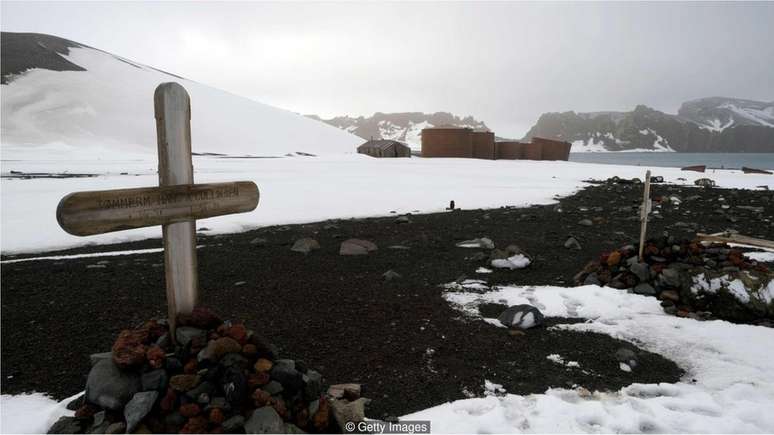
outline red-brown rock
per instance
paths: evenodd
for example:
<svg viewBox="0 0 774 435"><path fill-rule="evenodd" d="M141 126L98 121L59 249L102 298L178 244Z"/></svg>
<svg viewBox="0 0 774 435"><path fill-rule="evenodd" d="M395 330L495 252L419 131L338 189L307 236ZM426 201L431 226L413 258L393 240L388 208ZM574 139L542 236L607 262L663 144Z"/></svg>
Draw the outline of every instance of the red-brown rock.
<svg viewBox="0 0 774 435"><path fill-rule="evenodd" d="M260 389L256 389L252 395L256 408L262 407L268 404L271 399L271 395L265 391Z"/></svg>
<svg viewBox="0 0 774 435"><path fill-rule="evenodd" d="M314 427L317 431L322 432L326 431L329 425L330 415L330 407L327 400L323 397L320 397L319 407L317 411L312 418L312 423Z"/></svg>
<svg viewBox="0 0 774 435"><path fill-rule="evenodd" d="M160 407L162 411L169 412L174 409L177 396L175 392L172 388L168 388L165 396L161 399L160 403Z"/></svg>
<svg viewBox="0 0 774 435"><path fill-rule="evenodd" d="M74 416L77 418L89 418L93 416L98 410L90 405L88 404L84 404L84 405L77 409L75 412Z"/></svg>
<svg viewBox="0 0 774 435"><path fill-rule="evenodd" d="M254 366L256 372L260 373L261 372L267 372L272 369L273 364L270 360L263 358L259 358L256 362Z"/></svg>
<svg viewBox="0 0 774 435"><path fill-rule="evenodd" d="M249 343L245 345L244 345L242 349L242 352L245 356L250 357L255 356L257 353L257 348L254 344Z"/></svg>
<svg viewBox="0 0 774 435"><path fill-rule="evenodd" d="M208 420L202 416L196 416L189 419L180 431L180 433L191 434L197 434L206 433L207 431Z"/></svg>
<svg viewBox="0 0 774 435"><path fill-rule="evenodd" d="M238 323L233 325L226 331L226 335L237 341L241 345L246 344L247 340L247 330L244 324Z"/></svg>
<svg viewBox="0 0 774 435"><path fill-rule="evenodd" d="M287 420L288 414L287 408L285 402L282 398L273 398L270 400L270 404L275 410L280 417Z"/></svg>
<svg viewBox="0 0 774 435"><path fill-rule="evenodd" d="M178 315L178 324L182 326L191 326L202 329L215 329L223 323L219 316L209 309L204 307L199 306L194 308L190 314L182 314Z"/></svg>
<svg viewBox="0 0 774 435"><path fill-rule="evenodd" d="M198 371L198 363L196 359L195 358L191 358L184 366L182 371L186 374L196 374Z"/></svg>
<svg viewBox="0 0 774 435"><path fill-rule="evenodd" d="M607 260L607 265L611 267L619 264L621 259L621 255L619 251L614 251L608 255Z"/></svg>
<svg viewBox="0 0 774 435"><path fill-rule="evenodd" d="M112 359L117 366L123 368L128 368L141 365L145 362L146 354L146 347L144 343L148 338L148 334L147 330L123 330L114 343L112 349Z"/></svg>
<svg viewBox="0 0 774 435"><path fill-rule="evenodd" d="M161 368L164 362L166 355L164 351L159 346L153 345L147 349L146 354L146 358L148 361L150 366L154 368Z"/></svg>
<svg viewBox="0 0 774 435"><path fill-rule="evenodd" d="M201 413L201 409L199 405L195 403L186 403L188 404L180 405L179 412L182 416L190 418L195 416Z"/></svg>
<svg viewBox="0 0 774 435"><path fill-rule="evenodd" d="M225 416L220 408L214 408L210 410L209 415L209 421L218 425L222 424L225 419Z"/></svg>
<svg viewBox="0 0 774 435"><path fill-rule="evenodd" d="M270 381L270 376L268 372L259 372L261 373L251 374L248 377L248 385L251 389L265 385Z"/></svg>

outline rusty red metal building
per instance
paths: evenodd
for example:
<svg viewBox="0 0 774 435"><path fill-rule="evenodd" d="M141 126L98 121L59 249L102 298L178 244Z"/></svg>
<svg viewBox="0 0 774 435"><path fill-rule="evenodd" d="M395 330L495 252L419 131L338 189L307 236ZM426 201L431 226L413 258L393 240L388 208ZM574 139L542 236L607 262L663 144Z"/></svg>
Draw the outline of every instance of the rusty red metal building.
<svg viewBox="0 0 774 435"><path fill-rule="evenodd" d="M473 153L471 157L483 159L491 159L493 160L497 158L495 144L495 136L493 132L485 130L474 130L472 133L472 139Z"/></svg>
<svg viewBox="0 0 774 435"><path fill-rule="evenodd" d="M473 130L469 128L449 126L442 126L438 127L427 128L422 130L421 147L421 153L423 157L456 157L469 158L473 157Z"/></svg>

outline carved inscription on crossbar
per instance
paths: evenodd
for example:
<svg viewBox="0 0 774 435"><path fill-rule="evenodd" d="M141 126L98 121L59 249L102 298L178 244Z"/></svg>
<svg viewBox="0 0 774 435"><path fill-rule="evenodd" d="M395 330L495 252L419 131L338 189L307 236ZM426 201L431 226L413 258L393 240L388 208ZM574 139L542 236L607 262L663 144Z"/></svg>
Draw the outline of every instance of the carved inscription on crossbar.
<svg viewBox="0 0 774 435"><path fill-rule="evenodd" d="M70 234L83 236L206 218L228 214L247 212L256 208L259 200L259 192L256 185L249 181L185 185L78 192L68 195L61 200L57 209L57 219L61 227Z"/></svg>

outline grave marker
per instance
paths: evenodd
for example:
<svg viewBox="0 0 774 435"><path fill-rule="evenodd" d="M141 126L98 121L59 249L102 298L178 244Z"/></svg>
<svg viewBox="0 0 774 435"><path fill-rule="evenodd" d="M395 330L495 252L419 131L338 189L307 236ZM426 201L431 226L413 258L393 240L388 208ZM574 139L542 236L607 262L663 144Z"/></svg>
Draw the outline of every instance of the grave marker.
<svg viewBox="0 0 774 435"><path fill-rule="evenodd" d="M176 314L191 312L198 301L198 285L195 224L196 219L250 211L258 207L259 193L257 186L250 181L203 184L194 184L191 151L190 113L190 99L185 89L177 83L163 83L157 87L154 97L159 163L159 186L141 188L78 192L65 196L57 206L57 219L61 227L70 234L83 236L157 225L162 225L164 245L166 284L169 322L174 335Z"/></svg>

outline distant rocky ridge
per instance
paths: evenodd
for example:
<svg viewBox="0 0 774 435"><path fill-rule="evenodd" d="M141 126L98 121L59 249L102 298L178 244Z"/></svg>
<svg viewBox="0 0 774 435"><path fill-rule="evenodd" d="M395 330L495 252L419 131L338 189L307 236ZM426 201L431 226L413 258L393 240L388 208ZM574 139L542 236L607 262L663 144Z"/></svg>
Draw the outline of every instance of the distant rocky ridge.
<svg viewBox="0 0 774 435"><path fill-rule="evenodd" d="M383 113L377 112L371 117L359 117L341 116L328 119L323 119L316 115L306 115L309 117L326 123L354 134L366 140L380 138L400 141L408 144L414 148L419 148L421 144L421 131L425 128L449 125L479 129L488 129L484 122L477 120L471 116L462 118L446 112L439 112L428 114L417 112L391 113Z"/></svg>
<svg viewBox="0 0 774 435"><path fill-rule="evenodd" d="M708 97L683 103L677 114L669 114L641 105L628 112L609 111L580 113L568 112L543 114L522 140L527 142L534 136L567 141L573 144L571 152L642 151L681 152L774 152L774 103L723 97ZM450 125L482 129L488 129L485 123L470 116L462 118L446 112L427 114L417 112L395 113L377 113L370 117L356 117L342 116L329 119L322 119L314 114L308 116L352 133L364 139L379 138L398 140L417 148L421 146L421 129L443 125Z"/></svg>
<svg viewBox="0 0 774 435"><path fill-rule="evenodd" d="M534 136L564 140L573 143L572 152L595 151L663 151L690 152L774 152L774 102L763 102L721 97L711 97L684 102L676 115L669 114L641 105L629 112L596 112L584 113L568 112L543 114L525 137L525 141Z"/></svg>

